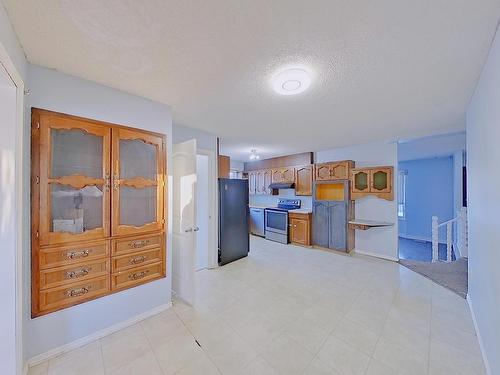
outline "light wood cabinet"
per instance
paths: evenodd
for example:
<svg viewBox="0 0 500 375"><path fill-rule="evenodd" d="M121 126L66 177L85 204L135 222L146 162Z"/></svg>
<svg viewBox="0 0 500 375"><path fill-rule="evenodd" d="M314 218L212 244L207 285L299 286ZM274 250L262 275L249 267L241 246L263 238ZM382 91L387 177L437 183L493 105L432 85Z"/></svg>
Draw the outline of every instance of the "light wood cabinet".
<svg viewBox="0 0 500 375"><path fill-rule="evenodd" d="M248 173L248 177L249 193L251 195L253 195L257 193L257 173L256 171L252 171Z"/></svg>
<svg viewBox="0 0 500 375"><path fill-rule="evenodd" d="M289 215L290 225L289 223L290 231L290 242L296 244L307 246L311 246L311 214L295 213L290 212Z"/></svg>
<svg viewBox="0 0 500 375"><path fill-rule="evenodd" d="M158 134L33 108L32 117L32 276L32 316L38 316L99 297L114 291L111 281L113 258L110 242L125 236L155 233L159 236L164 236L165 222L164 218L165 164L165 135ZM158 277L165 277L164 256L160 260L162 272L153 274ZM158 247L161 253L165 252L163 240Z"/></svg>
<svg viewBox="0 0 500 375"><path fill-rule="evenodd" d="M295 168L293 167L284 167L280 168L273 168L272 171L272 183L294 183L295 175Z"/></svg>
<svg viewBox="0 0 500 375"><path fill-rule="evenodd" d="M345 161L331 162L324 163L320 163L315 165L315 181L329 181L341 179L349 179L350 174L350 170L354 167L354 161L350 160Z"/></svg>
<svg viewBox="0 0 500 375"><path fill-rule="evenodd" d="M313 171L314 169L312 165L307 165L309 166L297 167L295 169L295 194L298 196L308 196L312 195Z"/></svg>
<svg viewBox="0 0 500 375"><path fill-rule="evenodd" d="M393 166L384 166L382 167L375 167L355 169L351 170L351 199L358 199L369 195L373 195L383 199L390 200L394 200L393 185Z"/></svg>

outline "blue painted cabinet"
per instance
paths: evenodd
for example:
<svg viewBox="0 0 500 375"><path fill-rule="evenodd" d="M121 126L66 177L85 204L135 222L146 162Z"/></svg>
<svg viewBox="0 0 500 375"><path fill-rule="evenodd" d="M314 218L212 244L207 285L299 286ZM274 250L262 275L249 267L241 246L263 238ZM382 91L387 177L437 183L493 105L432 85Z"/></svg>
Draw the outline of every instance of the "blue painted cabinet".
<svg viewBox="0 0 500 375"><path fill-rule="evenodd" d="M323 247L329 247L329 210L328 201L317 201L313 203L313 244Z"/></svg>
<svg viewBox="0 0 500 375"><path fill-rule="evenodd" d="M340 250L347 250L347 228L348 224L347 217L347 207L346 202L342 201L329 201L328 204L329 228L329 248Z"/></svg>

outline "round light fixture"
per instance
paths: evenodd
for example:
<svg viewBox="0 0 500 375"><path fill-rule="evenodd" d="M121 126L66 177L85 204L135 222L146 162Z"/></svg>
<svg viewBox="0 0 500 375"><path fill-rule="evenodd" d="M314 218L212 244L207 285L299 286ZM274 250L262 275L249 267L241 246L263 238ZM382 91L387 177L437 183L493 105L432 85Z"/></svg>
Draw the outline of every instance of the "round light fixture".
<svg viewBox="0 0 500 375"><path fill-rule="evenodd" d="M260 157L257 153L257 150L256 149L252 149L250 152L250 154L249 159L252 160L256 160L260 159Z"/></svg>
<svg viewBox="0 0 500 375"><path fill-rule="evenodd" d="M273 88L277 93L284 95L293 95L301 93L308 89L311 84L311 79L308 73L304 69L298 68L291 68L279 72L274 75L271 80Z"/></svg>

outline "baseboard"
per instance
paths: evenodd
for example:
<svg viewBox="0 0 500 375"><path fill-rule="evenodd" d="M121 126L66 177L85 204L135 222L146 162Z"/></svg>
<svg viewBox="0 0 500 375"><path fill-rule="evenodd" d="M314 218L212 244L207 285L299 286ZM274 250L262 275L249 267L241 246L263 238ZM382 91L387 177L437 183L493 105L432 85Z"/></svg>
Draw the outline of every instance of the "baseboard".
<svg viewBox="0 0 500 375"><path fill-rule="evenodd" d="M116 324L94 333L48 351L28 359L26 369L26 374L29 367L32 367L45 361L85 345L123 329L164 311L171 307L173 303L164 304L145 312L125 321Z"/></svg>
<svg viewBox="0 0 500 375"><path fill-rule="evenodd" d="M386 255L376 253L362 250L354 249L353 252L357 254L364 255L381 259L397 262L399 261L399 258L393 257Z"/></svg>
<svg viewBox="0 0 500 375"><path fill-rule="evenodd" d="M469 294L467 294L466 298L469 308L478 340L482 356L486 371L487 375L492 375L491 369L488 360L481 335L479 329L476 318L471 299Z"/></svg>

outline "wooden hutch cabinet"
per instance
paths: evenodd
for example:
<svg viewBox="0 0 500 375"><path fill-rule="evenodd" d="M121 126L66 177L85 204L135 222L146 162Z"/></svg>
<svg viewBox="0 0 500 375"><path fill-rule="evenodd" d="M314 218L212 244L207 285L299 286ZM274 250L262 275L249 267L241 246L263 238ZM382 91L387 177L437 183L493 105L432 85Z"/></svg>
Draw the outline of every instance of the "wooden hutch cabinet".
<svg viewBox="0 0 500 375"><path fill-rule="evenodd" d="M39 316L153 280L164 277L166 272L164 201L166 168L165 163L165 136L149 132L33 108L32 120L32 317Z"/></svg>

